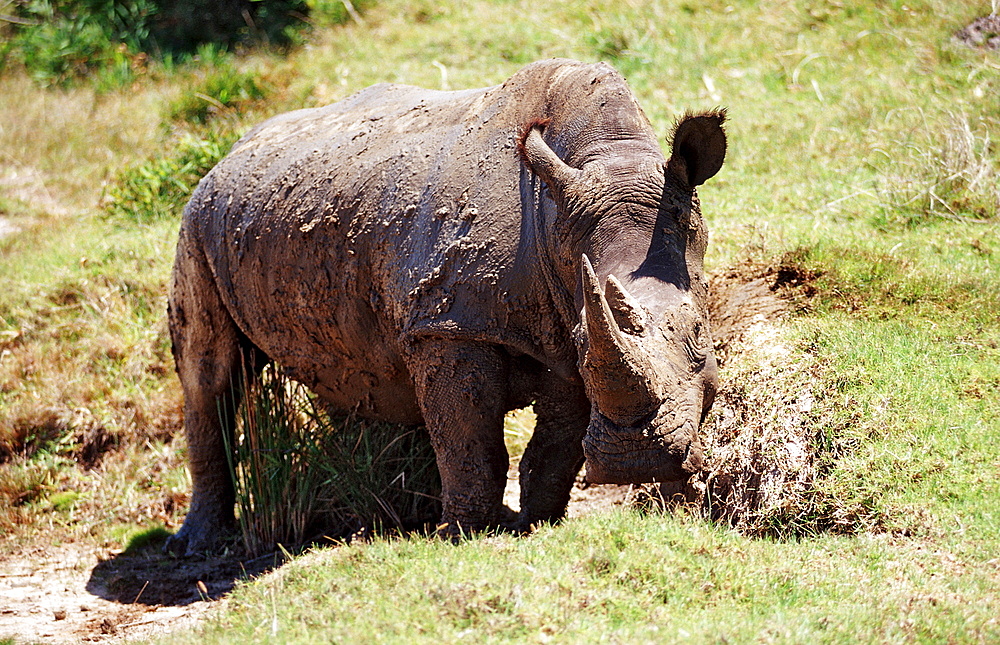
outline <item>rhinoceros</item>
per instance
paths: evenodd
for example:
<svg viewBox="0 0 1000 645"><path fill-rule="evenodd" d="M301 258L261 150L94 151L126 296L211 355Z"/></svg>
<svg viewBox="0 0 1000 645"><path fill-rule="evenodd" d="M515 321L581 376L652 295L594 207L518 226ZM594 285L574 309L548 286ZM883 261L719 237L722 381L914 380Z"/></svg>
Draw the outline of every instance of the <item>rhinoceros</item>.
<svg viewBox="0 0 1000 645"><path fill-rule="evenodd" d="M708 238L695 188L717 173L726 155L725 110L684 115L675 126L668 160L624 78L608 65L548 59L528 65L499 86L461 91L437 91L395 84L377 84L332 105L281 114L250 130L199 184L183 213L169 299L170 332L184 399L184 419L193 489L187 520L167 546L176 553L202 551L234 524L234 488L228 471L224 435L233 433L218 410L238 405L241 375L274 361L331 407L368 418L427 426L442 480L442 522L456 532L475 531L501 524L508 459L503 436L504 413L532 404L538 421L521 461L519 527L564 517L573 483L584 463L590 483L678 481L699 470L703 454L697 430L715 395L717 370L707 317L703 258Z"/></svg>

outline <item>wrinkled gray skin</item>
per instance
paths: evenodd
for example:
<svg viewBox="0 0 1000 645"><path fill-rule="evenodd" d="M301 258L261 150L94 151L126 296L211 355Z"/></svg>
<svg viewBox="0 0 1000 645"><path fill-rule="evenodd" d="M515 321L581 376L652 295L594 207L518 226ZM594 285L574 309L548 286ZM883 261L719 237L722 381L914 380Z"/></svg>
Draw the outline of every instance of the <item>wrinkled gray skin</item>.
<svg viewBox="0 0 1000 645"><path fill-rule="evenodd" d="M181 385L193 488L190 512L167 548L184 554L204 550L233 526L234 489L227 470L218 402L231 409L239 401L234 386L246 366L254 374L269 360L281 364L335 408L393 422L427 424L443 481L443 520L454 531L479 529L500 523L508 460L502 430L505 412L533 403L539 421L520 465L521 527L564 516L574 478L586 459L588 480L599 483L682 480L700 468L699 422L714 397L716 372L706 316L706 291L702 263L707 237L694 188L716 173L725 157L724 112L687 116L677 125L671 159L665 160L650 125L621 76L608 66L552 59L527 66L500 86L450 93L396 85L376 85L334 105L284 114L257 126L202 180L183 214L168 314Z"/></svg>

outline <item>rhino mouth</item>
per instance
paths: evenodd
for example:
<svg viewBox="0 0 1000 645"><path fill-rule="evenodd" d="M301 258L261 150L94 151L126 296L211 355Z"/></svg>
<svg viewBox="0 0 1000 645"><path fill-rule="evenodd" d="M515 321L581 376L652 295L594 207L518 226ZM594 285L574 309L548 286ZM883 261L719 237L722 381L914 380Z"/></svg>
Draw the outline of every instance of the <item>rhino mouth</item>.
<svg viewBox="0 0 1000 645"><path fill-rule="evenodd" d="M620 426L595 411L583 443L586 471L586 482L593 484L630 484L671 482L685 480L702 469L702 447L698 438L696 423L688 421L670 430L664 430L661 424L641 423L627 427Z"/></svg>

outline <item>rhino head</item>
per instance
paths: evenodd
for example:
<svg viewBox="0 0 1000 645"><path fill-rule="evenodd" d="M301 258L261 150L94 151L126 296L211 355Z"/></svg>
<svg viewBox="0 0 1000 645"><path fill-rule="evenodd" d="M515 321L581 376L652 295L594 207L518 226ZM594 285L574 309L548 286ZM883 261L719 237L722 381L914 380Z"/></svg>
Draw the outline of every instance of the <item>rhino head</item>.
<svg viewBox="0 0 1000 645"><path fill-rule="evenodd" d="M589 160L576 169L562 160L543 140L538 127L524 139L524 155L531 168L542 178L557 204L563 258L577 270L563 276L565 283L576 286L578 367L592 410L583 444L589 483L630 483L679 481L701 469L702 449L698 436L699 425L712 404L716 390L717 370L707 316L706 289L702 266L707 237L695 188L720 170L725 154L724 111L683 117L674 133L671 158L665 163L659 152L636 155L625 146L618 148L624 154L579 156Z"/></svg>

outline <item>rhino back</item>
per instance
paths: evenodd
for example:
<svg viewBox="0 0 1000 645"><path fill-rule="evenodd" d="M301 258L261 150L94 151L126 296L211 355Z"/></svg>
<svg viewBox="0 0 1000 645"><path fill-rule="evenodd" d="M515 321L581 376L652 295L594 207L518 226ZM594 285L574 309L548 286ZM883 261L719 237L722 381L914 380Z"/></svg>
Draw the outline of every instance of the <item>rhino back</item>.
<svg viewBox="0 0 1000 645"><path fill-rule="evenodd" d="M531 122L551 118L567 119L577 141L595 149L585 125L606 117L608 96L624 96L629 118L648 125L620 77L605 65L588 66L569 61L545 61L525 68L501 86L447 93L399 85L376 85L334 105L282 114L251 130L200 184L185 212L183 229L209 260L219 294L236 323L257 346L333 402L347 407L367 398L374 416L393 417L379 400L394 401L400 419L418 414L402 356L406 342L425 335L463 337L514 347L537 358L556 352L569 370L575 367L575 350L566 329L560 327L542 274L552 259L538 256L553 207L521 164L516 149L519 133ZM609 78L603 100L586 100ZM574 156L573 142L558 142L566 155Z"/></svg>
<svg viewBox="0 0 1000 645"><path fill-rule="evenodd" d="M209 258L217 289L236 323L263 351L335 401L355 399L361 393L388 387L397 399L411 382L403 367L400 344L408 333L426 325L472 333L497 325L476 302L489 301L483 290L496 281L510 249L510 221L517 231L518 208L516 154L501 154L513 146L512 127L491 124L505 104L490 98L491 89L446 93L398 86L375 86L339 104L281 115L250 131L201 183L186 211L184 225Z"/></svg>

